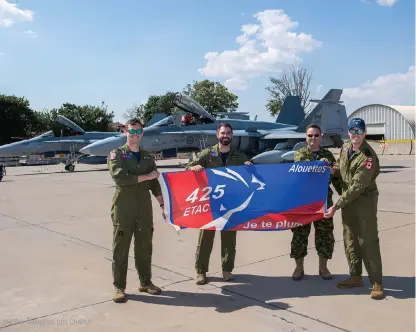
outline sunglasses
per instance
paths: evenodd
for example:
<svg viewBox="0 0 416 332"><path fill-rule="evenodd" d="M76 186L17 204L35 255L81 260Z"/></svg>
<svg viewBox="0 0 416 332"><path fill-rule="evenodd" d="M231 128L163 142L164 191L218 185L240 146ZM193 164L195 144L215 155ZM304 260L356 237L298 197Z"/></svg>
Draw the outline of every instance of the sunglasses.
<svg viewBox="0 0 416 332"><path fill-rule="evenodd" d="M307 134L307 137L311 137L309 138L314 137L316 138L320 136L320 134Z"/></svg>
<svg viewBox="0 0 416 332"><path fill-rule="evenodd" d="M361 135L365 132L361 129L349 129L349 133L352 134L357 134Z"/></svg>
<svg viewBox="0 0 416 332"><path fill-rule="evenodd" d="M139 135L143 133L143 129L135 129L137 130L133 129L129 129L128 132L128 133L132 135L137 134Z"/></svg>

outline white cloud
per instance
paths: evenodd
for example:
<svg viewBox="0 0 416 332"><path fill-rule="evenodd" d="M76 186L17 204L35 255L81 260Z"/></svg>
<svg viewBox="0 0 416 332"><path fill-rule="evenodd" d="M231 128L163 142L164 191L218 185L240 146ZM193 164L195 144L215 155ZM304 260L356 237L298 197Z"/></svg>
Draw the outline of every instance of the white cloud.
<svg viewBox="0 0 416 332"><path fill-rule="evenodd" d="M29 10L25 10L17 8L16 4L9 3L7 0L0 0L0 27L9 27L13 25L17 20L26 21L33 21L33 12Z"/></svg>
<svg viewBox="0 0 416 332"><path fill-rule="evenodd" d="M255 77L267 72L278 72L283 66L299 63L301 59L298 54L313 51L323 43L316 40L310 35L303 33L297 33L290 31L298 27L298 22L294 22L281 10L266 10L253 15L259 22L259 24L244 24L241 29L243 34L236 38L236 42L241 45L239 49L235 50L226 50L221 53L217 52L207 52L204 58L207 62L204 68L198 70L201 74L207 77L219 77L226 78L224 85L231 89L245 89L249 78Z"/></svg>
<svg viewBox="0 0 416 332"><path fill-rule="evenodd" d="M394 5L398 0L377 0L377 3L381 6L388 6L390 7Z"/></svg>
<svg viewBox="0 0 416 332"><path fill-rule="evenodd" d="M343 91L343 99L349 107L357 108L366 104L377 103L390 105L394 104L405 105L414 105L415 101L415 65L409 67L408 71L404 73L395 73L381 76L372 81L368 81L360 86L353 88L345 88Z"/></svg>

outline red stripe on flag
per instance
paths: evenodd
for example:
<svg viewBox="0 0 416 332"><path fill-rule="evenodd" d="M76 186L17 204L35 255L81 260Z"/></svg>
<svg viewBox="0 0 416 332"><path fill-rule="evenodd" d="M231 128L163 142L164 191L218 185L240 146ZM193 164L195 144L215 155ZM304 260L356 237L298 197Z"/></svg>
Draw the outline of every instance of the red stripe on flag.
<svg viewBox="0 0 416 332"><path fill-rule="evenodd" d="M171 220L175 225L193 228L199 228L211 221L212 219L210 200L198 201L208 192L201 189L209 186L208 179L205 171L194 172L192 171L187 171L164 175L170 191L171 203ZM201 188L193 196L192 194L197 188ZM171 188L175 188L174 193Z"/></svg>
<svg viewBox="0 0 416 332"><path fill-rule="evenodd" d="M284 230L307 224L318 220L323 219L325 201L321 201L303 206L280 213L271 213L261 217L256 218L250 221L228 230L266 230L277 229Z"/></svg>

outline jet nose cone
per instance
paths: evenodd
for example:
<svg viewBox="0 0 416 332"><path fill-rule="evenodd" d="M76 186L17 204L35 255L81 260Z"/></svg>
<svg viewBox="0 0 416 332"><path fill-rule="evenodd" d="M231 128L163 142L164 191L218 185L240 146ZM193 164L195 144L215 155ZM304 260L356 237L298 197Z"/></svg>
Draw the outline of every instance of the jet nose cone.
<svg viewBox="0 0 416 332"><path fill-rule="evenodd" d="M86 146L82 148L79 150L80 153L85 154L91 154L91 152L89 146Z"/></svg>
<svg viewBox="0 0 416 332"><path fill-rule="evenodd" d="M284 152L279 150L270 150L272 151L267 151L257 155L254 157L252 159L255 164L275 164L280 163L284 160L281 157Z"/></svg>
<svg viewBox="0 0 416 332"><path fill-rule="evenodd" d="M20 156L21 152L19 146L21 144L17 143L10 143L12 144L8 144L0 146L0 157L9 157Z"/></svg>

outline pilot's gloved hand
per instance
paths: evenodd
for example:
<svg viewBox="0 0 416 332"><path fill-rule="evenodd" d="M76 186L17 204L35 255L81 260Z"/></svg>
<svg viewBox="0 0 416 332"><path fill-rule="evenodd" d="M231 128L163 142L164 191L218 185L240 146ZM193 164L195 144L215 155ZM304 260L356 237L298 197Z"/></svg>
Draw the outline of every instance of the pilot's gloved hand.
<svg viewBox="0 0 416 332"><path fill-rule="evenodd" d="M243 164L248 165L253 165L252 161L248 160L250 161L247 161Z"/></svg>

